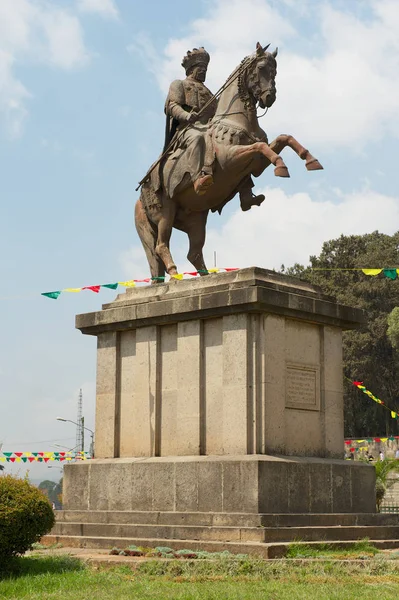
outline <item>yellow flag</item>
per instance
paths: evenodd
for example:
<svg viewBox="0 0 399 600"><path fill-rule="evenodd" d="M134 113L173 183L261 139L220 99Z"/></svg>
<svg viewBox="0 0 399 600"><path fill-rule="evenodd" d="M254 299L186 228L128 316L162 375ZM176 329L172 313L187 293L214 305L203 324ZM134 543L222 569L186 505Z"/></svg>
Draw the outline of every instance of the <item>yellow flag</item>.
<svg viewBox="0 0 399 600"><path fill-rule="evenodd" d="M183 274L175 274L177 275L172 275L171 278L179 280L183 280Z"/></svg>
<svg viewBox="0 0 399 600"><path fill-rule="evenodd" d="M217 273L219 272L219 268L212 268L207 270L209 271L207 272L212 273Z"/></svg>
<svg viewBox="0 0 399 600"><path fill-rule="evenodd" d="M6 461L6 457L0 457L0 461L6 462L4 461Z"/></svg>
<svg viewBox="0 0 399 600"><path fill-rule="evenodd" d="M382 442L386 442L388 439L389 438L380 438Z"/></svg>
<svg viewBox="0 0 399 600"><path fill-rule="evenodd" d="M28 452L24 452L23 455L27 457L31 457L32 455L32 453Z"/></svg>
<svg viewBox="0 0 399 600"><path fill-rule="evenodd" d="M357 443L362 443L366 440L356 440Z"/></svg>
<svg viewBox="0 0 399 600"><path fill-rule="evenodd" d="M131 281L118 282L118 284L123 286L126 287L135 287L136 285L135 281L133 280L129 280Z"/></svg>
<svg viewBox="0 0 399 600"><path fill-rule="evenodd" d="M21 457L16 457L15 460L15 462L22 462L21 459Z"/></svg>
<svg viewBox="0 0 399 600"><path fill-rule="evenodd" d="M391 411L391 416L394 420L397 416L397 413L393 411Z"/></svg>
<svg viewBox="0 0 399 600"><path fill-rule="evenodd" d="M74 292L72 293L80 292L82 288L68 288L61 290L64 292Z"/></svg>
<svg viewBox="0 0 399 600"><path fill-rule="evenodd" d="M381 273L383 269L362 269L362 271L365 275L374 276L375 276Z"/></svg>

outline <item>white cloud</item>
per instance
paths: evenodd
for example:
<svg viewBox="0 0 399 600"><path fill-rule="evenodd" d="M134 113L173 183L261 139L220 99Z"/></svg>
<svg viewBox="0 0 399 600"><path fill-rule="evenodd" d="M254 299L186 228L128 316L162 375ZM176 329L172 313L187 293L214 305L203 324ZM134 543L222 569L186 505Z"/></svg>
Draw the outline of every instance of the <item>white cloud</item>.
<svg viewBox="0 0 399 600"><path fill-rule="evenodd" d="M391 235L396 231L399 220L399 198L380 194L366 187L346 194L337 188L329 190L315 188L310 194L305 192L287 194L280 188L269 187L262 189L256 188L256 193L264 193L266 199L262 205L243 213L239 207L238 195L232 202L238 209L226 220L225 216L212 215L208 221L207 236L203 255L209 268L213 266L213 252L217 251L218 267L239 267L258 266L270 269L279 269L281 265L290 266L296 263L308 264L309 255L319 255L324 241L337 238L341 235L360 235L378 230ZM149 270L143 248L138 244L123 253L120 257L121 266L127 278L148 277ZM170 248L180 272L194 268L187 262L188 241L186 235L174 230Z"/></svg>
<svg viewBox="0 0 399 600"><path fill-rule="evenodd" d="M361 4L349 3L341 11L336 2L305 2L300 21L297 9L288 2L282 5L265 0L215 0L207 15L188 24L185 37L170 39L163 51L164 57L162 63L149 38L142 33L128 49L145 54L149 70L155 73L161 90L165 94L173 78L183 77L181 60L187 49L203 44L211 53L208 84L215 91L244 56L253 51L256 40L279 46L277 85L277 100L262 125L273 130L269 137L282 132L294 134L306 145L327 146L331 148L344 147L357 151L379 138L389 135L399 136L399 80L397 76L399 65L399 15L397 0L370 0ZM360 8L369 9L369 14L361 18Z"/></svg>
<svg viewBox="0 0 399 600"><path fill-rule="evenodd" d="M77 4L78 8L81 12L93 13L97 13L101 16L105 18L118 18L118 10L114 1L112 0L77 0Z"/></svg>
<svg viewBox="0 0 399 600"><path fill-rule="evenodd" d="M347 194L337 190L331 191L329 200L322 201L306 193L286 194L281 188L268 188L261 190L267 198L260 207L255 207L243 214L239 209L217 230L213 228L208 229L206 247L217 251L218 261L221 266L243 267L254 265L269 268L278 268L283 264L290 266L297 262L308 265L309 255L319 255L324 241L336 238L342 235L363 234L378 230L391 235L396 230L399 219L399 199L381 194L367 188Z"/></svg>
<svg viewBox="0 0 399 600"><path fill-rule="evenodd" d="M86 65L89 59L88 53L85 47L82 28L78 18L66 10L55 6L43 0L1 0L0 5L0 117L10 137L18 137L22 132L24 121L27 115L26 102L31 95L15 72L15 66L22 64L49 64L55 67L68 70Z"/></svg>

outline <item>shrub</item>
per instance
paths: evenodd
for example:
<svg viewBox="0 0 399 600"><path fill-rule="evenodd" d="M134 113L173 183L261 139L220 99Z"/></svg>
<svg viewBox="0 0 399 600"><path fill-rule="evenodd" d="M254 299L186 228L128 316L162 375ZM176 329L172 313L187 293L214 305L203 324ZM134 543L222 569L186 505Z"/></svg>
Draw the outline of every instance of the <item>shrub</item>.
<svg viewBox="0 0 399 600"><path fill-rule="evenodd" d="M27 481L9 475L0 477L0 559L24 553L44 535L50 531L55 522L53 510L48 500L43 493Z"/></svg>

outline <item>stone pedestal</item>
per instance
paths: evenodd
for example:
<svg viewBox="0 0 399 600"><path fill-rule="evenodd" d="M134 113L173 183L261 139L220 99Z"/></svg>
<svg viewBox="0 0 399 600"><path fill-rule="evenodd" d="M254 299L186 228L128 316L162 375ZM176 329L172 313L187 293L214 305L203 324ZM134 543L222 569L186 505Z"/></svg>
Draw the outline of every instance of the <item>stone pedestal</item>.
<svg viewBox="0 0 399 600"><path fill-rule="evenodd" d="M309 284L259 268L249 268L234 272L129 290L98 312L77 316L76 325L83 333L98 337L95 459L87 465L68 465L65 474L64 501L67 509L98 509L118 505L118 510L132 510L132 502L142 510L175 510L233 512L374 512L374 469L338 460L343 456L342 330L358 327L364 321L361 311L339 305ZM368 499L358 501L363 489Z"/></svg>

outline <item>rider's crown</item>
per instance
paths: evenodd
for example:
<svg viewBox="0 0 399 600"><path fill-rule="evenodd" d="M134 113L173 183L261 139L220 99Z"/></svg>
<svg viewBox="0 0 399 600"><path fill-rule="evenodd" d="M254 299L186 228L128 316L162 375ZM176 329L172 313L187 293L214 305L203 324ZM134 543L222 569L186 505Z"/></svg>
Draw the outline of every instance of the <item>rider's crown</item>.
<svg viewBox="0 0 399 600"><path fill-rule="evenodd" d="M182 61L182 65L186 72L191 68L196 65L203 65L207 67L210 61L210 57L208 53L203 47L198 48L200 49L195 48L191 51L187 51L186 55Z"/></svg>

